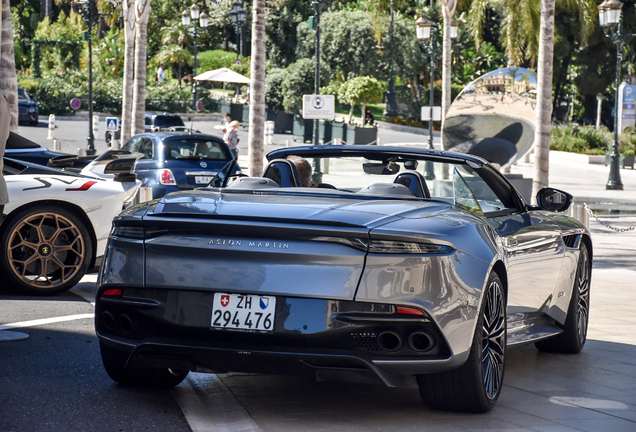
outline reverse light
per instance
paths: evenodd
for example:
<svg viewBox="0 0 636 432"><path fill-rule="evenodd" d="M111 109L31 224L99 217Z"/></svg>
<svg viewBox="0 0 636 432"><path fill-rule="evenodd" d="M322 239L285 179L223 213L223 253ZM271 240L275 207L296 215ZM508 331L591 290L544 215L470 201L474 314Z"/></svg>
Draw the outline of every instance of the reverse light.
<svg viewBox="0 0 636 432"><path fill-rule="evenodd" d="M123 290L121 289L107 289L101 294L104 296L122 296L123 294Z"/></svg>
<svg viewBox="0 0 636 432"><path fill-rule="evenodd" d="M450 246L425 243L404 242L398 241L371 240L369 243L369 252L382 253L407 253L430 254L446 254L452 252L454 249Z"/></svg>
<svg viewBox="0 0 636 432"><path fill-rule="evenodd" d="M170 169L161 169L159 179L160 177L160 183L164 185L175 185L177 184L174 176Z"/></svg>

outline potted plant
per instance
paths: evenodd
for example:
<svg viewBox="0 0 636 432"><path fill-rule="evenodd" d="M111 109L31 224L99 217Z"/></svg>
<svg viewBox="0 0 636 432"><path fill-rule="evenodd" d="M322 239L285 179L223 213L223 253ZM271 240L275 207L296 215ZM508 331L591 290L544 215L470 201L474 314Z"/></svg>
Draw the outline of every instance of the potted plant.
<svg viewBox="0 0 636 432"><path fill-rule="evenodd" d="M621 159L621 167L624 168L629 167L634 170L634 166L636 157L636 151L632 149L628 149L624 152L623 156L624 155Z"/></svg>

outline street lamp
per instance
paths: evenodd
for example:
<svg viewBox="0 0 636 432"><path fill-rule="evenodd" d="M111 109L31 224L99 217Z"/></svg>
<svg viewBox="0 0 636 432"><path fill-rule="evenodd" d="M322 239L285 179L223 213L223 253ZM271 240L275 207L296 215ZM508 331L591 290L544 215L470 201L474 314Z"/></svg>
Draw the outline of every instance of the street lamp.
<svg viewBox="0 0 636 432"><path fill-rule="evenodd" d="M239 2L234 2L230 15L231 21L234 26L236 35L237 55L237 59L242 52L241 41L242 29L244 24L245 18L245 10L243 9L243 5Z"/></svg>
<svg viewBox="0 0 636 432"><path fill-rule="evenodd" d="M96 151L94 142L94 138L92 122L93 118L93 107L92 84L93 80L92 73L92 31L93 27L97 22L99 15L96 6L93 1L85 0L75 0L73 4L74 9L83 19L87 26L87 31L82 37L88 42L88 91L89 129L89 133L87 140L86 155L95 155Z"/></svg>
<svg viewBox="0 0 636 432"><path fill-rule="evenodd" d="M623 186L620 176L620 163L618 136L618 125L620 73L622 55L624 44L629 42L636 34L623 34L621 9L623 4L617 0L607 0L598 7L599 15L599 22L606 36L610 37L612 41L616 46L617 54L616 76L615 87L614 132L614 142L611 155L610 171L608 181L606 185L606 190L623 190Z"/></svg>
<svg viewBox="0 0 636 432"><path fill-rule="evenodd" d="M206 28L208 24L209 17L205 12L201 13L197 4L196 3L191 6L190 11L184 10L182 14L182 24L185 26L189 26L192 21L193 27L193 36L194 54L193 77L192 89L193 97L193 107L195 111L197 108L197 81L193 78L196 76L197 62L197 27Z"/></svg>
<svg viewBox="0 0 636 432"><path fill-rule="evenodd" d="M437 38L433 31L439 29L438 25L429 19L427 15L422 15L416 22L416 36L430 57L430 92L429 105L430 109L429 116L429 149L433 149L433 117L434 95L434 78L437 60L439 59L441 53L440 48L437 43ZM432 170L432 164L428 161L425 167L425 178L430 180L434 178L434 174ZM457 35L458 22L452 18L450 36L453 40Z"/></svg>

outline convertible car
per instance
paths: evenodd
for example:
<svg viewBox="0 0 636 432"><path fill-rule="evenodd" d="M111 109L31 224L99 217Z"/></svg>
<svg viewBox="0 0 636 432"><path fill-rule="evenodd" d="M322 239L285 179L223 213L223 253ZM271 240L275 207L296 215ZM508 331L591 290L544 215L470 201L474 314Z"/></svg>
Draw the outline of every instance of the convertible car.
<svg viewBox="0 0 636 432"><path fill-rule="evenodd" d="M91 166L79 171L65 171L4 157L3 171L9 192L9 201L0 217L0 285L3 289L10 286L28 294L43 295L57 294L72 288L88 271L93 269L102 257L113 218L132 202L141 184L130 171L136 160L129 152L115 151L100 155Z"/></svg>
<svg viewBox="0 0 636 432"><path fill-rule="evenodd" d="M320 380L369 381L391 386L418 385L424 403L433 409L484 412L492 408L501 394L508 346L533 342L542 352L579 353L587 339L592 253L591 236L584 225L563 214L573 198L567 193L546 187L537 194L537 204L530 204L485 160L466 154L409 148L362 146L311 146L276 150L267 156L269 162L262 176L231 178L233 160L204 188L174 193L127 209L115 218L98 279L95 322L104 367L112 379L123 384L175 386L191 371L296 374ZM303 187L307 165L297 169L298 156L313 166L313 187Z"/></svg>

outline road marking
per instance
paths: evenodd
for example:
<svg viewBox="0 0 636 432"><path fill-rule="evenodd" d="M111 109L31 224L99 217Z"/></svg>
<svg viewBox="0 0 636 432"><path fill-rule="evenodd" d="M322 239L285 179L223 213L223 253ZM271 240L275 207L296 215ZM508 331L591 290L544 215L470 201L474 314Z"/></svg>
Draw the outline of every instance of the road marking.
<svg viewBox="0 0 636 432"><path fill-rule="evenodd" d="M83 319L93 319L95 314L79 314L77 315L72 315L50 318L41 319L12 323L0 325L0 330L4 330L8 329L30 327L49 324L69 321Z"/></svg>
<svg viewBox="0 0 636 432"><path fill-rule="evenodd" d="M216 374L195 373L191 372L183 383L171 390L193 432L248 432L261 430L225 383Z"/></svg>

